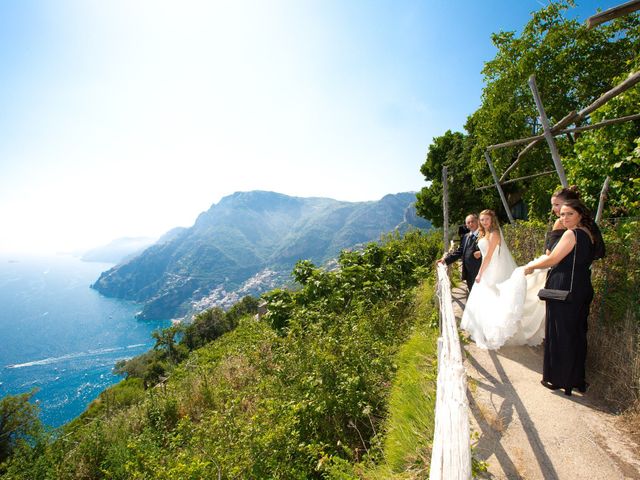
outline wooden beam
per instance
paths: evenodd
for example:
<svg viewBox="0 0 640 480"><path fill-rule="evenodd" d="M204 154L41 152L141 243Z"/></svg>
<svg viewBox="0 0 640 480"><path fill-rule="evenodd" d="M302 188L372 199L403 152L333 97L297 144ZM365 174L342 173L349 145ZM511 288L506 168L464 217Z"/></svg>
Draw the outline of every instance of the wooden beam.
<svg viewBox="0 0 640 480"><path fill-rule="evenodd" d="M529 78L528 82L534 98L540 117L541 122L544 130L545 138L550 148L553 161L561 183L564 188L568 188L569 185L566 176L555 141L555 138L541 100L535 80L535 76L533 73Z"/></svg>
<svg viewBox="0 0 640 480"><path fill-rule="evenodd" d="M564 129L556 130L553 127L552 130L555 136L586 131L599 128L606 126L625 122L640 119L640 114L635 114L631 115L607 120L594 124L569 129ZM523 149L519 154L515 161L504 172L500 179L501 183L505 179L509 172L517 165L521 158L533 148L538 143L538 139ZM556 125L560 125L560 121L559 123Z"/></svg>
<svg viewBox="0 0 640 480"><path fill-rule="evenodd" d="M627 122L627 121L640 120L640 113L612 119L604 120L595 124L582 126L569 129L560 130L557 134L559 135L564 134L576 133L600 128L611 125Z"/></svg>
<svg viewBox="0 0 640 480"><path fill-rule="evenodd" d="M513 183L517 181L533 178L540 176L547 175L555 173L555 170L551 170L543 172L542 172L509 180L499 183L502 185ZM493 185L489 185L476 188L475 190L478 191L490 188L494 188L496 186L492 184Z"/></svg>
<svg viewBox="0 0 640 480"><path fill-rule="evenodd" d="M552 133L557 134L565 127L576 120L581 120L611 99L640 82L640 71L633 73L625 80L605 93L594 102L577 113L572 111L551 128ZM487 147L489 151L499 148L530 142L518 155L516 159L502 175L501 181L505 179L507 174L517 165L521 158L533 149L544 137L544 135L537 135L539 136L530 137L494 145Z"/></svg>
<svg viewBox="0 0 640 480"><path fill-rule="evenodd" d="M448 202L449 198L448 191L448 183L447 166L445 165L442 170L443 197L443 251L447 253L449 246L449 213Z"/></svg>
<svg viewBox="0 0 640 480"><path fill-rule="evenodd" d="M495 144L487 147L487 151L491 151L497 149L520 145L520 144L527 143L533 141L538 141L544 138L544 134L540 134L534 136L522 138L498 144Z"/></svg>
<svg viewBox="0 0 640 480"><path fill-rule="evenodd" d="M632 0L625 3L598 13L588 18L586 22L589 29L606 22L619 17L633 12L640 9L640 0Z"/></svg>
<svg viewBox="0 0 640 480"><path fill-rule="evenodd" d="M602 95L598 99L588 106L579 111L577 115L581 119L585 117L593 111L597 109L613 98L637 84L640 80L640 71L632 73L625 80Z"/></svg>
<svg viewBox="0 0 640 480"><path fill-rule="evenodd" d="M535 137L537 138L529 137L532 138L532 142L519 153L516 159L508 168L503 174L500 179L501 181L505 179L509 172L517 165L521 158L540 142L541 140L545 138L545 134L542 134ZM556 124L550 129L555 136L559 130L565 127L573 122L579 115L574 111L572 111L564 117ZM521 143L527 143L525 142L518 142Z"/></svg>
<svg viewBox="0 0 640 480"><path fill-rule="evenodd" d="M494 184L499 194L506 212L509 219L510 223L514 224L514 220L509 206L504 193L501 187L490 156L489 152L485 150L484 155L492 175L494 179Z"/></svg>
<svg viewBox="0 0 640 480"><path fill-rule="evenodd" d="M601 122L594 124L581 127L577 127L569 129L559 128L567 125L562 125L562 121L555 125L551 130L556 136L569 133L589 130L603 126L634 120L638 119L640 114L634 114L628 116L605 120ZM544 134L523 138L507 142L492 145L486 148L490 151L511 146L515 146L532 141L538 142L539 140L544 139ZM513 164L508 168L511 169Z"/></svg>
<svg viewBox="0 0 640 480"><path fill-rule="evenodd" d="M539 142L540 141L534 141L528 145L519 153L517 158L515 162L513 163L515 164L520 161L520 159L534 148Z"/></svg>
<svg viewBox="0 0 640 480"><path fill-rule="evenodd" d="M568 134L591 130L600 128L611 125L622 123L629 121L640 120L640 113L622 117L604 120L601 122L595 124L561 130L555 133L558 135ZM499 180L501 185L504 185L518 181L552 173L555 171L548 171L536 174L505 181L506 174L516 165L517 159L504 173ZM494 187L496 185L488 185L486 186L479 187L474 190L482 190Z"/></svg>
<svg viewBox="0 0 640 480"><path fill-rule="evenodd" d="M607 176L604 183L599 197L599 201L595 218L595 223L599 223L602 217L603 208L605 203L610 183L610 178L611 177Z"/></svg>
<svg viewBox="0 0 640 480"><path fill-rule="evenodd" d="M540 134L534 136L522 138L498 144L491 145L486 149L489 151L496 149L519 145L524 143L531 142L536 142L536 143L545 138L544 134ZM573 110L550 129L555 133L558 130L563 128L571 123L577 117L577 113Z"/></svg>

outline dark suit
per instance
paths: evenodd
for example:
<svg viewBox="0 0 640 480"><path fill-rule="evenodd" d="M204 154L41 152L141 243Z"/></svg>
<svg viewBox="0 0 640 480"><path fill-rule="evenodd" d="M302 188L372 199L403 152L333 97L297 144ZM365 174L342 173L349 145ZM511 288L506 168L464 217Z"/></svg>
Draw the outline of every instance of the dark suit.
<svg viewBox="0 0 640 480"><path fill-rule="evenodd" d="M465 280L470 291L474 283L482 262L481 258L477 259L473 256L474 252L479 251L477 244L477 239L474 235L474 232L470 232L463 237L459 247L455 250L445 256L444 260L447 265L451 264L457 260L462 259L462 279Z"/></svg>

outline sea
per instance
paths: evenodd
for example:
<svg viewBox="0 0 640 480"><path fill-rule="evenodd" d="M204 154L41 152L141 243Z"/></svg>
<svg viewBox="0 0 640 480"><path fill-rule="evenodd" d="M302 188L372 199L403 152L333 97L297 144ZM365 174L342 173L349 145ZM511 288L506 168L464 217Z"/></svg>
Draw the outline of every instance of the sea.
<svg viewBox="0 0 640 480"><path fill-rule="evenodd" d="M149 321L136 320L135 315L141 308L139 304L105 297L89 287L102 272L110 268L112 264L85 262L71 255L39 256L9 256L0 254L0 397L36 391L32 399L39 407L41 422L50 427L58 427L78 416L106 388L120 381L122 377L112 374L115 363L141 354L155 346L151 334L154 330L171 325L171 320Z"/></svg>

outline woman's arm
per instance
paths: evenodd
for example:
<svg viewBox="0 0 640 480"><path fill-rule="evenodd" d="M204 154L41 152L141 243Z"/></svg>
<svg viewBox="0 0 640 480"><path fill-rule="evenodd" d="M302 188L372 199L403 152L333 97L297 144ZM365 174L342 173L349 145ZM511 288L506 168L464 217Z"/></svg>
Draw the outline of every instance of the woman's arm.
<svg viewBox="0 0 640 480"><path fill-rule="evenodd" d="M576 237L573 230L566 230L552 251L546 256L544 256L530 263L526 266L524 272L526 276L531 273L536 269L551 267L556 265L571 252L576 243Z"/></svg>
<svg viewBox="0 0 640 480"><path fill-rule="evenodd" d="M500 242L500 236L499 232L489 232L488 243L489 243L487 253L483 258L478 274L476 277L476 283L480 282L483 273L486 269L490 263L491 259L496 248Z"/></svg>

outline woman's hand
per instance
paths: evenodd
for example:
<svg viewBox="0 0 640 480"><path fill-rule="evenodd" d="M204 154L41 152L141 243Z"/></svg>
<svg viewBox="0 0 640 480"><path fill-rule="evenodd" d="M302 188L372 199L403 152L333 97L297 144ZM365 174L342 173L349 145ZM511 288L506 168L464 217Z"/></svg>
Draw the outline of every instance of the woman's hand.
<svg viewBox="0 0 640 480"><path fill-rule="evenodd" d="M479 274L478 274L475 279L475 283L480 283L481 279L481 276L483 275Z"/></svg>
<svg viewBox="0 0 640 480"><path fill-rule="evenodd" d="M473 252L473 254L474 258L479 259L483 256L482 255L480 251L477 251Z"/></svg>
<svg viewBox="0 0 640 480"><path fill-rule="evenodd" d="M524 269L524 273L525 275L529 275L529 274L533 273L534 269L534 268L530 266L526 266Z"/></svg>

